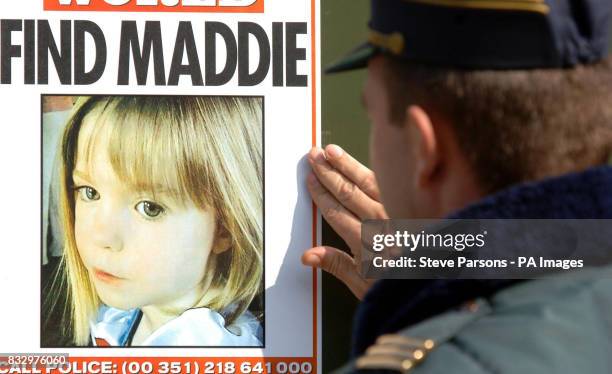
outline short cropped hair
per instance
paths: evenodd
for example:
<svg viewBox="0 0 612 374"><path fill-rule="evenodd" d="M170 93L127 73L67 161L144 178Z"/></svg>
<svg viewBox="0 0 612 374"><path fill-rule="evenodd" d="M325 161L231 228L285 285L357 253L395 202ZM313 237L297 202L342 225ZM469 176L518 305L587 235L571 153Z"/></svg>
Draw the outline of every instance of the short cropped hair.
<svg viewBox="0 0 612 374"><path fill-rule="evenodd" d="M428 112L441 117L452 125L460 147L471 164L483 188L489 193L517 183L549 177L606 163L612 154L612 57L592 65L584 65L566 69L513 70L509 71L476 71L445 69L405 62L391 57L385 57L385 83L389 92L391 117L394 123L403 123L407 105L420 105Z"/></svg>

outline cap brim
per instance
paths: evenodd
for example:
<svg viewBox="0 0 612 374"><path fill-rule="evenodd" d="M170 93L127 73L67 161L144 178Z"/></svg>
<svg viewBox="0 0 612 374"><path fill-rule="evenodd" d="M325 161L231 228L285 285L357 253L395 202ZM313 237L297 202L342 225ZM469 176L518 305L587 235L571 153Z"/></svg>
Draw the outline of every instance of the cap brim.
<svg viewBox="0 0 612 374"><path fill-rule="evenodd" d="M367 66L369 59L378 53L379 49L367 42L366 42L353 50L336 62L326 67L324 71L327 74L335 73L363 68Z"/></svg>

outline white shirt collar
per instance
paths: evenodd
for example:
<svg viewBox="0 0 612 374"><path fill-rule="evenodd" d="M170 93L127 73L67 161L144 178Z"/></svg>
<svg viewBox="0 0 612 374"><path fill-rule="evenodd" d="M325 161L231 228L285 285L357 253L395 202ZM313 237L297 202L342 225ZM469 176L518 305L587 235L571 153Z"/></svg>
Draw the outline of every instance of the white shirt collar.
<svg viewBox="0 0 612 374"><path fill-rule="evenodd" d="M163 325L151 334L141 345L146 346L219 346L262 347L261 341L256 337L260 328L259 322L250 313L246 313L231 325L226 328L223 316L217 312L207 308L197 308L188 310L176 318ZM92 340L97 347L96 339L104 339L110 346L125 346L132 332L136 328L140 313L139 309L134 309L126 311L105 306L101 306L96 321L90 324Z"/></svg>

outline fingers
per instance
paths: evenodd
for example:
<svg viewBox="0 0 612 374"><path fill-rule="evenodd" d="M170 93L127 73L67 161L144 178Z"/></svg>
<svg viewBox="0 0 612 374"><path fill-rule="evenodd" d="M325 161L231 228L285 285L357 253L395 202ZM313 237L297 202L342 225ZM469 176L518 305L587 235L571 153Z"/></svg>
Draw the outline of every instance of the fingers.
<svg viewBox="0 0 612 374"><path fill-rule="evenodd" d="M379 201L379 190L372 172L338 147L333 145L326 147L325 154L321 149L313 148L308 156L313 172L307 177L307 186L313 200L329 224L348 245L355 258L346 253L335 248L325 246L312 248L306 251L302 257L302 262L306 265L318 267L330 273L346 284L356 297L362 299L372 283L362 278L357 267L361 253L361 220L369 218L387 218L384 208Z"/></svg>
<svg viewBox="0 0 612 374"><path fill-rule="evenodd" d="M320 268L333 275L346 285L357 298L361 300L369 288L370 284L362 278L358 272L357 266L351 256L344 252L332 247L324 246L309 249L302 255L302 263L305 265Z"/></svg>
<svg viewBox="0 0 612 374"><path fill-rule="evenodd" d="M318 180L315 175L311 173L307 179L307 187L313 200L326 220L334 230L347 244L354 254L359 252L361 244L361 221L351 212L344 207Z"/></svg>
<svg viewBox="0 0 612 374"><path fill-rule="evenodd" d="M329 163L344 176L354 183L361 190L371 198L377 201L380 201L380 194L378 186L376 182L375 175L372 171L353 158L350 154L346 153L342 148L333 144L331 144L325 147L325 154Z"/></svg>
<svg viewBox="0 0 612 374"><path fill-rule="evenodd" d="M343 169L336 169L326 158L323 152L319 149L314 148L309 155L309 160L315 174L320 182L335 199L338 202L360 219L375 218L386 218L386 214L382 205L361 189L359 184L344 174L345 172L350 176L360 179L360 183L368 189L374 194L378 194L378 189L374 181L373 175L370 171L347 154L340 154L336 153L329 156L331 161L333 159ZM343 153L338 146L339 153ZM371 178L366 176L371 174Z"/></svg>

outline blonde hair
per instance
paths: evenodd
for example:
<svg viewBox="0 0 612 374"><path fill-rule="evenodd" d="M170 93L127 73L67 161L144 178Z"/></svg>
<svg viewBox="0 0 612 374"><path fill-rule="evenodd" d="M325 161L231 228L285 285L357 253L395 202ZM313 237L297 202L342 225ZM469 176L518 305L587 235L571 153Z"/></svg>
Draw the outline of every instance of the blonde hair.
<svg viewBox="0 0 612 374"><path fill-rule="evenodd" d="M204 296L195 307L207 307L223 313L228 326L238 318L261 291L263 267L263 179L262 152L262 98L252 97L108 96L78 98L64 132L61 145L60 182L60 219L64 234L63 274L68 285L70 331L75 345L87 345L89 341L89 324L95 316L101 303L77 250L74 229L75 205L72 173L77 160L77 142L81 125L88 114L97 116L95 129L88 142L87 153L92 154L92 139L102 126L109 134L108 153L115 174L132 189L155 194L155 186L162 185L174 192L178 201L190 201L203 210L212 208L216 212L217 234L221 230L231 238L231 249L216 255L211 253L203 281Z"/></svg>

